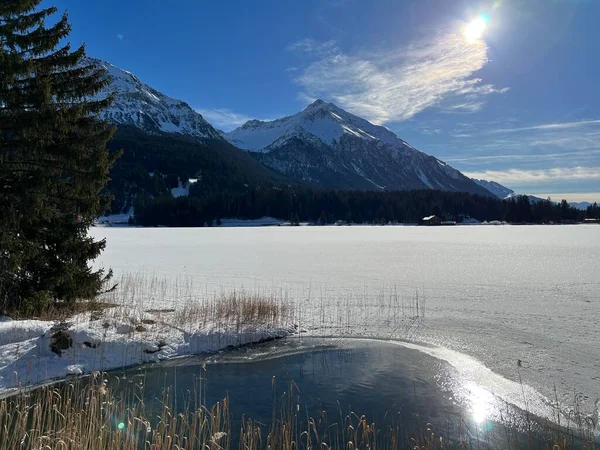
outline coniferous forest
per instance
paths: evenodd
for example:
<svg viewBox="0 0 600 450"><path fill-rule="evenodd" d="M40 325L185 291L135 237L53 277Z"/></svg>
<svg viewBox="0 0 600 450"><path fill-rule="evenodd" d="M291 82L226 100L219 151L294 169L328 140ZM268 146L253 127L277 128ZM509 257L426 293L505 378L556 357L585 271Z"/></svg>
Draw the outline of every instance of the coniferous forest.
<svg viewBox="0 0 600 450"><path fill-rule="evenodd" d="M184 197L161 196L157 198L138 198L135 207L134 223L143 226L202 226L211 224L222 218L233 218L256 219L267 216L288 220L293 223L306 222L329 224L339 221L358 224L419 223L425 216L436 215L445 220L460 222L472 218L481 221L506 221L512 223L571 223L598 216L597 207L590 207L588 211L580 211L565 203L557 204L548 200L532 202L524 196L514 200L504 200L465 193L430 190L396 191L385 192L369 191L332 191L301 187L284 187L250 188L243 192L223 192L206 195L195 190L192 185L191 196Z"/></svg>

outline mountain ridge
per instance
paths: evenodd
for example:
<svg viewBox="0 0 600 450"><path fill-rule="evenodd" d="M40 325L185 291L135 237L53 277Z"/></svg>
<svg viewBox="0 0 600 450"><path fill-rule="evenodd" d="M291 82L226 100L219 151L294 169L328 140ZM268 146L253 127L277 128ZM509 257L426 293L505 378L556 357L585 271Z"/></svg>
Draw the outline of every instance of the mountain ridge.
<svg viewBox="0 0 600 450"><path fill-rule="evenodd" d="M103 98L110 93L114 93L115 97L112 105L100 114L108 122L120 125L129 126L134 126L150 133L175 133L203 139L222 139L221 134L199 113L194 110L185 102L168 96L160 92L141 80L131 72L117 67L106 61L96 58L86 57L81 64L98 66L104 68L110 78L110 84L94 97Z"/></svg>
<svg viewBox="0 0 600 450"><path fill-rule="evenodd" d="M109 85L93 97L100 99L114 93L114 103L100 115L107 121L118 126L108 146L111 152L125 151L111 169L111 179L106 188L114 197L110 212L117 214L129 211L135 202L167 196L177 184L192 178L199 178L193 189L204 192L242 190L248 187L288 184L287 179L259 162L249 154L226 141L216 129L186 103L163 94L140 80L132 73L96 58L86 58L81 64L99 66L107 70L110 81ZM150 174L159 172L161 177Z"/></svg>
<svg viewBox="0 0 600 450"><path fill-rule="evenodd" d="M254 160L294 182L307 182L323 188L353 190L391 190L434 189L465 192L487 196L493 194L444 162L416 149L386 128L367 121L323 100L317 100L296 114L272 121L251 120L229 133L221 133L186 103L163 94L142 81L133 73L96 58L87 58L84 63L100 66L107 70L112 82L97 97L115 93L115 101L102 115L107 121L122 126L132 126L151 134L178 134L205 142L223 142L249 152Z"/></svg>
<svg viewBox="0 0 600 450"><path fill-rule="evenodd" d="M489 196L490 192L444 162L413 147L387 128L373 124L340 108L332 103L318 100L296 114L271 121L251 120L223 136L232 144L253 153L258 160L290 177L330 188L343 189L379 189L383 190L434 189L469 192Z"/></svg>
<svg viewBox="0 0 600 450"><path fill-rule="evenodd" d="M485 188L497 197L501 199L504 199L515 193L515 191L494 181L490 181L482 179L478 179L472 178L473 181L479 185Z"/></svg>

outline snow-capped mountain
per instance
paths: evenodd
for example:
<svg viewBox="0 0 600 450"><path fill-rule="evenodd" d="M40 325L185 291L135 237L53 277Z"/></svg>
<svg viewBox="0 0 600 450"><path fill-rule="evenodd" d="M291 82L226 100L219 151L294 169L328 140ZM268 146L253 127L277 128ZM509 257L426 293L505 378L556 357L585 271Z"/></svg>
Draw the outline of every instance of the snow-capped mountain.
<svg viewBox="0 0 600 450"><path fill-rule="evenodd" d="M521 194L513 192L505 197L503 198L506 200L517 200L521 197L528 197L530 204L536 203L547 200L540 197L528 194ZM585 210L593 204L589 202L568 202L570 206L575 208L579 210ZM551 200L555 203L561 203L561 200L553 199Z"/></svg>
<svg viewBox="0 0 600 450"><path fill-rule="evenodd" d="M493 181L489 181L481 179L473 179L472 180L479 185L483 187L499 198L504 199L510 195L515 193L513 190Z"/></svg>
<svg viewBox="0 0 600 450"><path fill-rule="evenodd" d="M381 189L389 190L412 189L436 189L469 192L489 196L490 192L445 163L414 148L384 127L375 125L332 104L318 100L298 114L269 122L252 120L223 136L237 147L253 152L258 159L268 166L292 178L310 182L326 187L341 189Z"/></svg>
<svg viewBox="0 0 600 450"><path fill-rule="evenodd" d="M140 80L131 72L118 68L107 62L93 58L87 58L81 63L86 65L91 64L103 67L111 78L111 84L97 96L103 98L110 93L115 93L115 99L111 107L103 112L104 118L109 122L121 125L131 125L151 133L164 132L181 134L199 138L221 138L220 134L198 113L185 102L166 96Z"/></svg>
<svg viewBox="0 0 600 450"><path fill-rule="evenodd" d="M545 201L545 199L532 195L528 194L524 194L514 193L514 192L505 197L505 200L518 200L520 196L521 197L526 197L528 198L530 203L536 203L541 201Z"/></svg>
<svg viewBox="0 0 600 450"><path fill-rule="evenodd" d="M585 210L590 206L593 204L589 202L571 202L568 204L573 207L580 210Z"/></svg>

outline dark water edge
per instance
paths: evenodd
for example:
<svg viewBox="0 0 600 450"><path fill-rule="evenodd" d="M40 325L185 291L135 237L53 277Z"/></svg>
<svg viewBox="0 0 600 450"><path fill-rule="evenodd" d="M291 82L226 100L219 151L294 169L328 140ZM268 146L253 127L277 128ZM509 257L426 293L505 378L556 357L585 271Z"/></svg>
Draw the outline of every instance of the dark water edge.
<svg viewBox="0 0 600 450"><path fill-rule="evenodd" d="M166 387L181 409L189 398L195 398L209 406L228 397L233 431L232 448L237 448L236 433L245 417L263 424L265 435L283 405L296 407L302 428L307 426L310 417L318 418L324 427L337 426L364 415L369 423L375 423L381 431L391 427L399 428L408 445L410 437L421 438L433 435L447 443L467 442L470 446L490 448L552 448L553 426L491 395L486 395L480 400L464 394L464 387L458 373L446 363L416 350L381 341L292 338L226 351L211 355L183 358L111 373L109 384L114 393L134 388L147 405L160 409L160 399ZM580 443L574 439L569 445L579 447Z"/></svg>

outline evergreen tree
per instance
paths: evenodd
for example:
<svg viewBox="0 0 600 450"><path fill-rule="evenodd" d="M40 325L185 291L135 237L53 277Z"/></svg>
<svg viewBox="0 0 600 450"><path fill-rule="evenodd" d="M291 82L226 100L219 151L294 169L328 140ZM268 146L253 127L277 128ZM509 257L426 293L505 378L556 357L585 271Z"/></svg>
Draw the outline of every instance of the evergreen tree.
<svg viewBox="0 0 600 450"><path fill-rule="evenodd" d="M325 210L322 210L318 220L318 222L320 225L324 225L328 224L327 214L326 214Z"/></svg>
<svg viewBox="0 0 600 450"><path fill-rule="evenodd" d="M94 241L87 233L92 221L107 209L110 198L100 193L108 180L108 173L113 160L105 148L113 130L98 118L98 113L110 104L110 98L95 99L109 81L104 71L85 64L85 50L82 46L72 52L70 45L62 43L71 30L65 13L53 26L46 26L45 21L57 11L54 7L39 9L41 0L3 0L0 4L0 306L3 310L26 314L38 314L56 301L72 302L78 299L91 298L99 292L108 275L101 270L92 270L88 263L99 255L105 246L105 241Z"/></svg>
<svg viewBox="0 0 600 450"><path fill-rule="evenodd" d="M592 218L600 219L600 206L596 203L598 202L593 202L595 203L589 206L588 207L586 211L586 217L591 219Z"/></svg>

